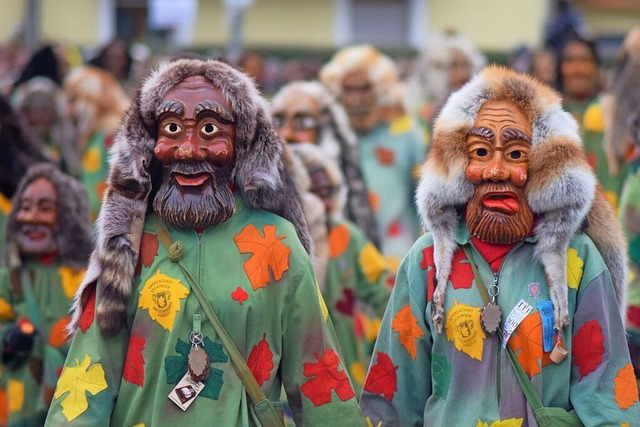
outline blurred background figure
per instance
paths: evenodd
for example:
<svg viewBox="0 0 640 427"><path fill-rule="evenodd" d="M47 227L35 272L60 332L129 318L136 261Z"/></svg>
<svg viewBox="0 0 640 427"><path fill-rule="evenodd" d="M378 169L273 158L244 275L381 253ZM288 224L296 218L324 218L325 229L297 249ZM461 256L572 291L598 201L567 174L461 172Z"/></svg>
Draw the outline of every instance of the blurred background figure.
<svg viewBox="0 0 640 427"><path fill-rule="evenodd" d="M592 41L584 39L573 39L564 45L559 65L559 72L560 89L563 95L564 107L574 115L580 127L584 147L590 163L612 206L617 209L619 197L627 171L627 164L608 158L604 142L604 125L605 121L600 94L603 89L604 77L602 72L600 59L595 45Z"/></svg>
<svg viewBox="0 0 640 427"><path fill-rule="evenodd" d="M0 259L2 259L5 240L6 221L11 209L11 201L20 180L30 165L48 160L45 147L30 133L26 131L26 123L12 107L8 99L0 94Z"/></svg>
<svg viewBox="0 0 640 427"><path fill-rule="evenodd" d="M133 63L133 59L129 52L129 46L123 39L115 39L110 42L101 48L97 55L89 60L87 64L100 68L109 72L122 86L128 93L131 93L130 80Z"/></svg>
<svg viewBox="0 0 640 427"><path fill-rule="evenodd" d="M562 54L565 46L569 41L578 38L588 38L588 33L587 28L581 13L570 0L552 0L550 16L548 18L544 33L544 46L548 48L558 57Z"/></svg>
<svg viewBox="0 0 640 427"><path fill-rule="evenodd" d="M537 49L532 52L530 65L529 68L529 74L553 88L557 89L558 85L557 59L552 50L541 48L543 49Z"/></svg>
<svg viewBox="0 0 640 427"><path fill-rule="evenodd" d="M420 233L419 223L413 198L416 181L414 173L419 165L424 161L426 146L422 132L409 121L398 125L385 119L384 110L398 103L394 91L399 80L396 68L392 60L370 45L360 45L340 49L320 71L320 79L345 107L351 125L357 135L360 163L369 192L370 203L376 215L381 251L387 259L392 276L391 284L400 262Z"/></svg>
<svg viewBox="0 0 640 427"><path fill-rule="evenodd" d="M68 349L66 326L70 320L69 309L75 292L82 280L92 247L87 199L86 193L78 181L63 173L52 163L42 163L30 167L20 183L13 199L13 206L7 224L6 249L3 261L6 270L0 270L0 344L2 348L2 361L6 376L8 391L9 426L42 426Z"/></svg>
<svg viewBox="0 0 640 427"><path fill-rule="evenodd" d="M445 32L431 35L426 46L419 55L414 71L408 80L408 101L409 109L419 116L428 133L430 133L432 123L450 94L466 83L472 76L483 68L486 62L486 57L465 35L455 32Z"/></svg>
<svg viewBox="0 0 640 427"><path fill-rule="evenodd" d="M116 129L129 103L129 99L115 78L107 71L91 66L75 68L69 75L64 84L64 90L70 104L72 117L75 121L78 134L78 146L81 162L81 170L80 179L88 194L92 221L97 218L108 172L107 153L112 144Z"/></svg>
<svg viewBox="0 0 640 427"><path fill-rule="evenodd" d="M328 235L328 251L329 259L323 296L335 329L342 355L357 393L359 395L370 360L377 330L365 330L365 326L378 325L383 314L391 291L385 282L387 269L385 261L374 245L356 225L344 218L344 212L347 190L342 174L336 162L325 154L320 146L309 144L294 144L290 146L291 151L301 159L311 179L310 191L322 200L326 211ZM367 337L375 338L367 342Z"/></svg>
<svg viewBox="0 0 640 427"><path fill-rule="evenodd" d="M13 91L22 84L35 77L45 77L54 82L56 85L61 86L69 67L66 59L56 45L50 44L44 46L32 54L13 86Z"/></svg>
<svg viewBox="0 0 640 427"><path fill-rule="evenodd" d="M316 144L322 149L323 154L338 164L346 180L347 191L344 216L358 225L373 242L379 243L378 233L374 214L369 203L368 191L362 175L356 135L351 128L348 118L343 106L337 102L334 96L318 81L311 82L292 82L281 88L274 96L271 109L275 128L283 139L290 144Z"/></svg>
<svg viewBox="0 0 640 427"><path fill-rule="evenodd" d="M46 148L49 156L63 171L77 177L80 173L79 151L77 145L77 138L72 119L69 114L69 106L62 88L46 77L35 77L18 86L13 93L12 102L15 108L23 114L29 130L41 141Z"/></svg>
<svg viewBox="0 0 640 427"><path fill-rule="evenodd" d="M606 115L605 140L610 154L620 161L628 164L628 171L620 198L619 209L619 217L628 241L629 268L630 270L629 279L627 329L630 353L637 378L640 378L640 172L640 25L630 31L624 41L613 67L611 91L608 96Z"/></svg>

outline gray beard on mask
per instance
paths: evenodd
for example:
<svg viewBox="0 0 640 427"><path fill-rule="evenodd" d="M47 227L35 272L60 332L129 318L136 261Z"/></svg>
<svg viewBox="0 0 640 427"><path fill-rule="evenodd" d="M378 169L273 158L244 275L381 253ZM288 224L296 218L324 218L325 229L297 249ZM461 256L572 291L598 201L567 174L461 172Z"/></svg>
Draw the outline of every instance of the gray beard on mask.
<svg viewBox="0 0 640 427"><path fill-rule="evenodd" d="M491 184L477 185L473 196L467 205L466 218L466 223L471 234L487 244L514 244L524 239L530 231L533 225L533 214L526 200L524 190L509 183L497 184ZM496 213L483 207L483 199L487 193L497 191L512 191L519 197L520 211L514 215L508 215Z"/></svg>
<svg viewBox="0 0 640 427"><path fill-rule="evenodd" d="M21 225L17 237L17 244L20 252L27 255L38 255L56 252L57 248L53 230L49 225L28 223ZM43 234L44 238L40 240L34 240L28 237L28 233L35 232Z"/></svg>
<svg viewBox="0 0 640 427"><path fill-rule="evenodd" d="M183 229L203 228L224 222L232 216L235 210L235 201L229 185L231 173L229 169L220 167L215 167L206 162L188 163L174 162L171 166L164 169L162 183L153 201L153 209L164 222L173 227ZM209 181L203 184L204 189L198 188L195 192L192 188L180 187L172 176L173 171L187 174L206 173L210 175Z"/></svg>

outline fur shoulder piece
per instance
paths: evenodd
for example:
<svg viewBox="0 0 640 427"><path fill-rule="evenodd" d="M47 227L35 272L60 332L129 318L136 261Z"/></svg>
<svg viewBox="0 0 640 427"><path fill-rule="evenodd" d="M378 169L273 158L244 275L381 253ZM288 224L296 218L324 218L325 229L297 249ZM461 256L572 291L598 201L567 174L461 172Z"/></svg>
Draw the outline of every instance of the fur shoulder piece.
<svg viewBox="0 0 640 427"><path fill-rule="evenodd" d="M555 328L560 329L568 325L568 295L566 275L566 254L569 241L580 228L588 215L590 222L588 233L602 254L611 272L623 319L626 308L626 246L621 228L612 210L596 186L596 179L583 152L576 122L570 114L562 109L560 97L550 88L529 77L501 67L492 66L485 69L449 98L435 124L432 146L427 160L423 167L421 179L416 194L416 201L425 229L431 232L434 239L437 286L433 296L434 306L433 316L437 326L442 327L442 305L445 288L451 271L451 261L457 245L454 239L454 230L461 218L462 210L472 196L473 186L465 174L467 165L466 138L469 129L473 127L480 108L485 102L493 100L508 100L518 105L533 124L532 147L529 157L529 178L525 190L528 202L538 220L535 232L537 239L535 257L544 267L555 312Z"/></svg>
<svg viewBox="0 0 640 427"><path fill-rule="evenodd" d="M110 168L106 191L98 220L97 244L88 273L76 296L73 319L69 330L75 331L86 291L92 288L96 280L100 295L100 302L97 308L97 318L100 328L107 333L115 333L124 325L127 301L130 295L132 278L137 260L140 240L146 212L150 210L152 194L158 184L160 167L154 155L157 122L155 112L165 94L174 86L189 76L202 75L220 89L230 102L236 121L235 146L236 158L232 178L247 207L271 211L292 222L305 248L313 256L313 245L300 201L300 197L282 163L281 156L283 144L272 126L268 105L260 95L251 79L227 64L218 61L190 58L179 58L161 64L147 77L121 123L110 153Z"/></svg>

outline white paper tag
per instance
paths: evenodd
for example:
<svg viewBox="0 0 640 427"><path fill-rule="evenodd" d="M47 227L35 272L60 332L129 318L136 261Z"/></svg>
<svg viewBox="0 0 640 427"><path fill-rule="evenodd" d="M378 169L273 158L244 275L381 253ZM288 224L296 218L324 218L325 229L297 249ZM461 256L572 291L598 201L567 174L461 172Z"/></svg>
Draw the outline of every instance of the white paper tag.
<svg viewBox="0 0 640 427"><path fill-rule="evenodd" d="M201 392L205 385L201 382L196 382L192 381L189 373L187 372L168 396L174 403L184 411L190 406L200 392Z"/></svg>
<svg viewBox="0 0 640 427"><path fill-rule="evenodd" d="M521 299L516 306L512 309L507 318L504 325L503 334L502 344L503 348L506 347L508 341L510 337L515 330L525 317L532 311L533 307L525 301L526 300Z"/></svg>

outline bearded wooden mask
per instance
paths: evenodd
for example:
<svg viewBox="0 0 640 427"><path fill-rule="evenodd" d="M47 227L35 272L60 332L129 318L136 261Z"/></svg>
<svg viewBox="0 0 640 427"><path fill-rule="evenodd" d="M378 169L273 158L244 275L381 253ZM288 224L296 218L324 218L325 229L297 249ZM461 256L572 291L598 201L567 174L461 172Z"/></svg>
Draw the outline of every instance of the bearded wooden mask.
<svg viewBox="0 0 640 427"><path fill-rule="evenodd" d="M156 157L163 166L163 182L154 200L154 209L163 220L174 227L183 228L199 228L226 221L233 213L235 205L230 186L232 169L234 164L235 128L231 105L222 92L203 76L192 76L186 78L167 92L156 112L158 121L157 130L158 137L154 152Z"/></svg>
<svg viewBox="0 0 640 427"><path fill-rule="evenodd" d="M522 110L514 103L507 101L488 101L480 109L473 128L469 130L466 142L469 162L466 171L466 176L474 185L474 194L467 206L466 221L471 233L484 242L495 244L513 244L525 238L533 226L533 215L525 197L524 188L528 178L528 157L531 145L532 126Z"/></svg>
<svg viewBox="0 0 640 427"><path fill-rule="evenodd" d="M58 196L54 185L47 179L43 177L37 179L28 185L19 200L19 207L16 214L16 221L19 227L17 241L20 252L27 255L38 255L54 253L57 248L54 230L57 221L58 211Z"/></svg>

